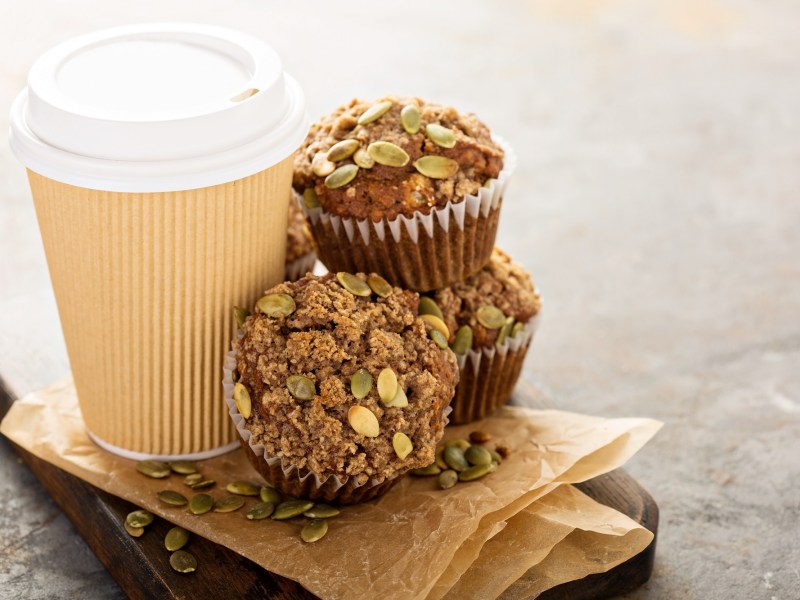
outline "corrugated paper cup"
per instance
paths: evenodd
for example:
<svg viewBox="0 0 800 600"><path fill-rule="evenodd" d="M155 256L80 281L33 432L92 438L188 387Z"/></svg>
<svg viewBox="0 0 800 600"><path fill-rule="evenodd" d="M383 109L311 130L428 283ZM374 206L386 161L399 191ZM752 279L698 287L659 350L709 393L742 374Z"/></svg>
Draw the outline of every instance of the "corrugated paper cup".
<svg viewBox="0 0 800 600"><path fill-rule="evenodd" d="M282 69L280 58L263 41L236 31L190 24L152 24L110 29L71 40L44 54L31 69L27 89L16 99L11 112L11 148L28 170L31 188L83 417L90 435L104 448L131 458L209 457L237 446L237 436L226 413L218 371L235 329L231 307L252 305L263 290L283 279L285 235L293 153L306 134L308 121L301 89Z"/></svg>

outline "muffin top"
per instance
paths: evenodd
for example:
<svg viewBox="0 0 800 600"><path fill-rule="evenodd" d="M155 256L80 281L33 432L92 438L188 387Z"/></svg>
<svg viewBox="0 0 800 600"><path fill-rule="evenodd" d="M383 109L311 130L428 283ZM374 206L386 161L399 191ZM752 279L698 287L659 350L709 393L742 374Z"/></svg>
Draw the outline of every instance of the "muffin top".
<svg viewBox="0 0 800 600"><path fill-rule="evenodd" d="M410 217L417 211L427 214L434 208L444 207L449 201L460 202L467 194L475 194L489 179L496 178L503 167L504 152L491 138L489 129L473 114L463 114L454 109L413 97L397 97L387 96L375 102L353 100L314 124L295 158L294 187L298 193L305 194L307 205L319 204L327 211L338 216L379 221L384 218L392 220L401 214Z"/></svg>
<svg viewBox="0 0 800 600"><path fill-rule="evenodd" d="M289 203L287 239L285 263L286 265L309 254L314 250L311 239L311 235L302 210L298 207L293 195Z"/></svg>
<svg viewBox="0 0 800 600"><path fill-rule="evenodd" d="M249 393L253 411L245 423L253 436L252 443L265 445L268 455L279 457L286 463L315 472L323 478L330 475L355 477L360 484L371 478L382 480L433 462L436 443L441 439L446 421L444 411L452 399L459 374L453 352L439 348L428 336L423 321L417 317L418 294L389 286L384 280L371 276L328 273L320 278L309 274L295 282L285 282L270 289L244 323L243 335L236 344L239 382ZM374 293L367 281L382 294Z"/></svg>
<svg viewBox="0 0 800 600"><path fill-rule="evenodd" d="M458 355L469 349L491 348L495 343L501 343L510 336L515 336L531 318L538 314L541 307L541 299L534 287L528 272L496 246L487 265L477 273L464 281L432 293L431 298L439 308L450 333L449 342ZM422 313L428 310L429 300L423 299L420 307ZM471 328L471 343L469 343L469 333L465 330L460 334L456 333L464 326Z"/></svg>

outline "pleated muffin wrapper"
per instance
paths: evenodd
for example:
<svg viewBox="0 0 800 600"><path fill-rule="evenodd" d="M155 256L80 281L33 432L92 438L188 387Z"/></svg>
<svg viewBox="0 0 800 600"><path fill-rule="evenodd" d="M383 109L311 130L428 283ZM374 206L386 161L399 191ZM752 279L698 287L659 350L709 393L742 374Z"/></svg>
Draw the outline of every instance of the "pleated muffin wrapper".
<svg viewBox="0 0 800 600"><path fill-rule="evenodd" d="M463 424L482 419L508 402L520 374L526 355L538 326L542 308L530 319L515 337L507 339L501 344L495 344L490 348L472 349L461 355L457 355L460 377L451 406L453 410L449 420L454 424Z"/></svg>
<svg viewBox="0 0 800 600"><path fill-rule="evenodd" d="M356 504L374 499L386 493L407 474L401 473L390 479L378 479L372 478L363 483L358 483L354 477L321 476L313 471L285 462L282 458L269 455L262 444L253 443L251 433L247 428L245 418L240 414L233 397L233 371L236 367L236 351L232 350L226 354L223 384L225 401L229 409L229 413L239 435L241 444L250 463L269 484L288 496L343 505ZM447 425L451 409L449 405L444 411L444 425Z"/></svg>
<svg viewBox="0 0 800 600"><path fill-rule="evenodd" d="M308 272L312 271L317 260L316 252L313 251L296 259L285 265L285 280L293 282L299 279Z"/></svg>
<svg viewBox="0 0 800 600"><path fill-rule="evenodd" d="M426 291L442 288L463 280L478 271L489 261L495 242L503 195L517 163L516 154L504 140L495 136L494 141L504 149L504 167L497 177L475 195L468 195L456 202L448 202L444 207L432 210L427 214L418 211L411 217L400 215L392 220L385 219L375 222L370 219L359 220L332 215L321 207L309 209L299 202L306 215L316 242L319 258L330 271L378 273L394 285L416 291Z"/></svg>

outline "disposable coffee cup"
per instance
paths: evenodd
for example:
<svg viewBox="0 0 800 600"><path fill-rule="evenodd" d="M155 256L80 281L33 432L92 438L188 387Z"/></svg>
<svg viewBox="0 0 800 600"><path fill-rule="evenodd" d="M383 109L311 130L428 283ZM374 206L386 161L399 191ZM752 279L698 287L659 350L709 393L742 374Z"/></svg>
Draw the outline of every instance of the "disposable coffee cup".
<svg viewBox="0 0 800 600"><path fill-rule="evenodd" d="M302 89L285 73L277 53L261 40L237 31L203 25L162 23L108 29L80 37L55 47L39 58L30 71L27 88L18 96L11 109L10 145L27 171L82 415L91 438L108 450L132 458L206 458L238 446L238 436L228 416L219 373L235 329L233 306L251 307L263 291L283 279L287 214L294 152L307 133L308 121Z"/></svg>

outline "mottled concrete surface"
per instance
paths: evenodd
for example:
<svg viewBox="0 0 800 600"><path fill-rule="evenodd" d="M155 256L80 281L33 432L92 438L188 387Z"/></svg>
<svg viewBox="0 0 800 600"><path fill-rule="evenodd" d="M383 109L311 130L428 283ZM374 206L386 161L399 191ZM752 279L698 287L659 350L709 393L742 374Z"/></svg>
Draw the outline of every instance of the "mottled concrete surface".
<svg viewBox="0 0 800 600"><path fill-rule="evenodd" d="M503 210L500 243L531 270L546 299L545 317L524 376L566 409L611 416L644 415L663 419L666 428L628 467L659 502L662 517L655 575L632 599L800 599L800 159L800 4L790 0L712 2L708 0L570 0L487 2L323 3L143 1L135 3L44 0L26 5L0 0L5 18L0 20L0 107L7 107L35 56L56 41L98 26L153 19L190 19L236 26L271 39L308 93L311 115L318 115L354 95L373 97L388 92L416 93L475 111L516 147L520 163ZM19 394L34 388L42 377L58 378L65 370L41 248L23 174L4 146L0 148L0 371ZM0 446L0 596L12 598L113 598L120 593L6 445ZM15 350L32 337L47 339L32 367L14 361ZM29 306L43 306L30 321Z"/></svg>

